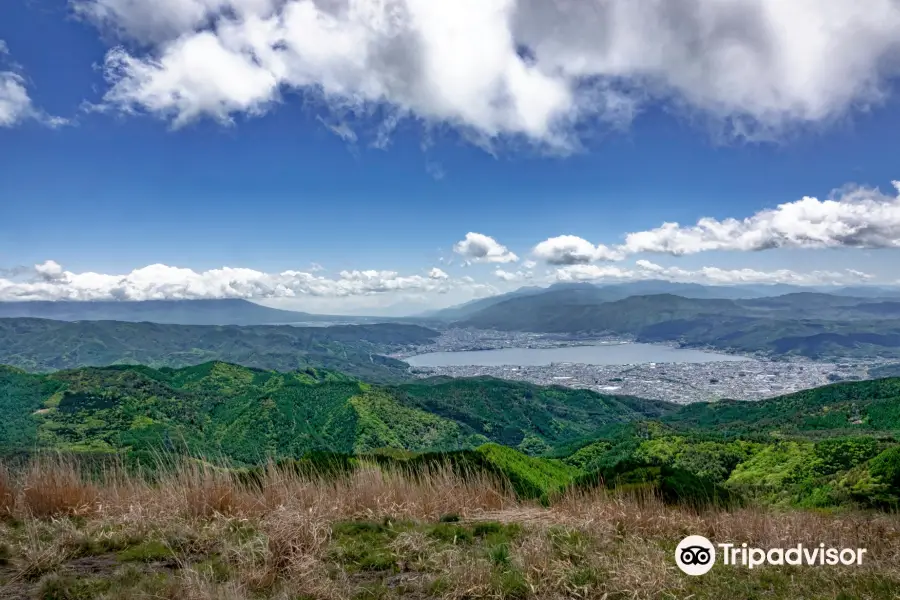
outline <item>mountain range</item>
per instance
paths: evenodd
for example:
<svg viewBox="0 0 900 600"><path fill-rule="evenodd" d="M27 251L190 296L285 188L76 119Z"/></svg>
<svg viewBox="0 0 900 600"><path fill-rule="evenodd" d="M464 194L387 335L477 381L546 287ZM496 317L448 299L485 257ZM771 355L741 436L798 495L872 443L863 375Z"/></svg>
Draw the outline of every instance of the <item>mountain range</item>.
<svg viewBox="0 0 900 600"><path fill-rule="evenodd" d="M585 282L575 283L557 283L548 287L526 286L511 292L471 301L457 306L425 313L419 316L450 321L460 321L492 306L517 298L546 296L552 299L561 293L579 297L583 301L610 302L634 296L668 294L694 299L750 299L779 296L788 294L812 292L833 296L852 296L862 298L900 299L900 289L872 286L814 288L787 284L774 284L718 286L656 280L646 280L616 284L598 285Z"/></svg>
<svg viewBox="0 0 900 600"><path fill-rule="evenodd" d="M364 317L343 317L314 314L271 308L241 299L216 299L210 300L199 299L195 300L101 301L36 301L0 302L0 318L41 318L68 321L98 320L191 325L242 325L308 323L350 323L371 321Z"/></svg>
<svg viewBox="0 0 900 600"><path fill-rule="evenodd" d="M38 372L86 366L103 366L115 364L142 364L157 367L183 367L215 360L231 361L251 367L288 371L308 367L333 369L375 382L396 381L407 377L408 364L384 355L433 341L439 332L416 325L397 323L342 325L325 327L177 325L142 322L86 321L75 322L26 318L0 319L0 363Z"/></svg>
<svg viewBox="0 0 900 600"><path fill-rule="evenodd" d="M797 286L709 286L661 281L643 281L603 286L584 283L560 283L547 288L524 287L510 293L472 301L462 305L408 318L338 317L272 309L243 300L193 300L130 302L0 302L0 362L35 371L125 363L180 367L217 359L259 368L289 370L307 366L334 369L374 381L396 381L406 376L406 364L384 356L432 342L442 329L454 327L547 333L586 337L609 333L647 342L675 342L684 346L772 356L798 355L813 358L900 358L900 293L877 287L833 288L827 293Z"/></svg>
<svg viewBox="0 0 900 600"><path fill-rule="evenodd" d="M70 321L103 320L191 325L334 324L348 324L382 322L415 322L436 324L463 320L487 308L515 298L549 296L565 291L579 293L585 301L606 302L620 300L633 296L667 294L696 299L750 299L813 291L833 296L851 296L863 298L900 300L900 289L870 286L815 288L782 284L716 286L655 280L647 280L598 286L590 283L557 283L548 287L528 286L506 293L473 300L460 305L406 317L392 317L325 315L271 308L241 299L116 301L0 301L0 318L39 318Z"/></svg>
<svg viewBox="0 0 900 600"><path fill-rule="evenodd" d="M805 291L778 296L741 299L709 298L691 298L670 294L629 296L623 299L613 299L604 288L582 287L551 290L542 293L511 298L481 309L453 324L459 327L581 335L613 334L633 336L635 340L649 342L678 342L685 346L708 347L744 353L758 352L773 355L795 354L810 357L842 356L873 357L895 357L900 355L900 300L854 297Z"/></svg>

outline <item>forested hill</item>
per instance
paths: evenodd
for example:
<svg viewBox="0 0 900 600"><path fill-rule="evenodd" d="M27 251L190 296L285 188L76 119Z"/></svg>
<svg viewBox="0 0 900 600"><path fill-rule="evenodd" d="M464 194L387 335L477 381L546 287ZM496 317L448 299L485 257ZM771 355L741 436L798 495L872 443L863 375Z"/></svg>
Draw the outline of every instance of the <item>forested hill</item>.
<svg viewBox="0 0 900 600"><path fill-rule="evenodd" d="M119 454L147 465L164 453L200 456L248 467L273 459L297 459L308 465L350 461L349 456L463 460L469 467L498 469L532 497L573 485L650 486L658 489L666 501L733 502L755 499L778 504L821 507L854 506L900 508L900 379L842 383L757 402L722 402L686 406L487 378L425 380L410 384L377 386L328 370L309 369L284 373L213 362L181 369L120 366L32 374L0 366L0 458L44 448L93 457Z"/></svg>
<svg viewBox="0 0 900 600"><path fill-rule="evenodd" d="M590 391L545 387L492 379L433 381L397 386L373 386L334 372L309 369L284 374L216 362L180 369L125 366L80 369L39 376L7 367L0 368L0 446L12 451L40 446L79 451L149 450L161 446L253 464L270 456L297 457L316 449L355 454L384 446L419 451L471 448L491 440L536 454L591 435L601 427L669 414L675 407L667 403L601 395Z"/></svg>
<svg viewBox="0 0 900 600"><path fill-rule="evenodd" d="M407 377L408 364L382 355L408 346L428 343L439 334L422 326L393 323L320 327L264 326L199 326L101 321L70 322L41 319L0 319L0 363L14 366L30 371L44 371L125 363L175 367L195 365L214 360L232 362L252 367L285 371L309 367L334 369L373 382L397 381Z"/></svg>
<svg viewBox="0 0 900 600"><path fill-rule="evenodd" d="M900 432L900 378L887 378L867 381L842 382L755 402L724 400L710 403L704 402L687 405L663 420L684 431L701 432L714 432L732 436L755 434L790 436L830 436L847 434Z"/></svg>

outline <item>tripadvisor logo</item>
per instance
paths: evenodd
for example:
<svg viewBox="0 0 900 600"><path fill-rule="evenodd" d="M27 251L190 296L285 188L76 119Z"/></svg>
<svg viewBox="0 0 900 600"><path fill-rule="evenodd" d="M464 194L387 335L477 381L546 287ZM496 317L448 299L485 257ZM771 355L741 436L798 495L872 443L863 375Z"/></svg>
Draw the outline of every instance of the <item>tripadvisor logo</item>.
<svg viewBox="0 0 900 600"><path fill-rule="evenodd" d="M729 566L741 566L751 569L765 564L774 565L861 565L867 549L855 548L826 548L824 543L812 546L797 545L789 548L774 548L766 549L750 547L745 542L739 546L732 543L721 543L714 545L707 538L697 535L692 535L683 539L675 549L675 560L679 568L688 575L701 575L707 573L716 562L716 546L721 550L722 564Z"/></svg>
<svg viewBox="0 0 900 600"><path fill-rule="evenodd" d="M715 548L711 542L705 537L697 535L692 535L683 539L678 545L675 552L676 563L682 571L689 575L701 575L707 573L713 566L715 562Z"/></svg>

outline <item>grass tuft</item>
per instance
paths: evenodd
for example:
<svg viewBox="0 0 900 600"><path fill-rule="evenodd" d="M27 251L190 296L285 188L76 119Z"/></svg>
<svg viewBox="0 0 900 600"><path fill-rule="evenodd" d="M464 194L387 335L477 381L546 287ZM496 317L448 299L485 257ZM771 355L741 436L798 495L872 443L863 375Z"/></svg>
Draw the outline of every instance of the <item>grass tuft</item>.
<svg viewBox="0 0 900 600"><path fill-rule="evenodd" d="M34 517L41 518L90 514L96 509L99 491L93 484L87 482L74 460L56 456L40 457L32 464L26 473L22 492L23 506L26 513Z"/></svg>

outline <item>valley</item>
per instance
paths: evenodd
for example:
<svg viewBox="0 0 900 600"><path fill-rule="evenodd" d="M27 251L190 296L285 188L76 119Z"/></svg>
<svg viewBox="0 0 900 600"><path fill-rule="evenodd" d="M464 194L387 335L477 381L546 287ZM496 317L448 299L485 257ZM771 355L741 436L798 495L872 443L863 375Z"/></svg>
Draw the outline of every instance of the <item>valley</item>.
<svg viewBox="0 0 900 600"><path fill-rule="evenodd" d="M421 354L404 353L391 355L412 365L411 372L415 377L475 377L486 376L538 384L588 389L601 393L623 394L681 403L722 399L755 400L816 387L837 381L868 379L870 369L877 370L886 361L876 359L816 360L800 357L783 357L777 360L763 356L728 354L680 348L671 343L636 343L623 336L583 336L476 330L450 328L429 343L418 348Z"/></svg>

